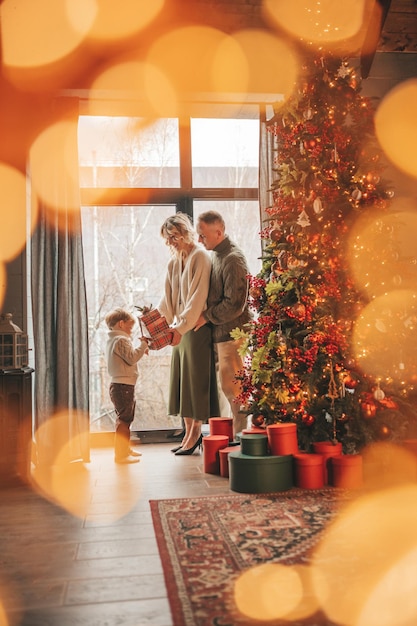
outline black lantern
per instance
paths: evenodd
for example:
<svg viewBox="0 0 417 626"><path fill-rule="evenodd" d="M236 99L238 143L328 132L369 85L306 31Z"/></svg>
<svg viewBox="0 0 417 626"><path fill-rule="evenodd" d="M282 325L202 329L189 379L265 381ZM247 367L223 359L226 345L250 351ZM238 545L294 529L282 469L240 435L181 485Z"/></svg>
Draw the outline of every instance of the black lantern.
<svg viewBox="0 0 417 626"><path fill-rule="evenodd" d="M8 313L0 315L0 370L9 370L20 369L28 366L28 338L17 325L12 322L12 314Z"/></svg>

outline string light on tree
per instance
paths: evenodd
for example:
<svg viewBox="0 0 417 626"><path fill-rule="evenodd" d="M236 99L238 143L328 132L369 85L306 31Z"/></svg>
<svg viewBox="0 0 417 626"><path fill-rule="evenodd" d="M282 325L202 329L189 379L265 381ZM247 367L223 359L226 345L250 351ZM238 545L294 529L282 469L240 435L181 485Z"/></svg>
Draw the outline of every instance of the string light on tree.
<svg viewBox="0 0 417 626"><path fill-rule="evenodd" d="M244 340L245 366L241 374L242 392L239 400L260 424L266 425L280 421L296 423L300 448L310 452L314 441L335 440L342 442L344 453L356 452L374 440L403 438L406 424L415 417L409 397L414 388L410 381L382 373L376 377L362 368L372 351L365 340L355 352L352 339L356 324L363 310L375 296L356 284L348 256L349 238L356 219L370 211L379 212L382 245L377 249L388 265L396 249L395 228L388 230L383 218L389 209L393 192L382 179L383 159L374 136L372 103L360 94L360 78L347 61L320 51L316 57L308 48L299 85L290 98L277 106L268 128L278 145L274 165L275 177L272 187L273 205L269 207L261 237L263 241L262 269L258 275L251 277L250 302L257 315L244 331L234 331L233 336ZM367 251L370 266L374 256L363 236L357 236L355 254L360 255L360 247ZM388 320L381 313L373 318L374 324L388 328ZM398 355L396 371L403 371L404 361ZM408 323L412 326L417 318L413 312ZM364 280L375 283L374 272Z"/></svg>

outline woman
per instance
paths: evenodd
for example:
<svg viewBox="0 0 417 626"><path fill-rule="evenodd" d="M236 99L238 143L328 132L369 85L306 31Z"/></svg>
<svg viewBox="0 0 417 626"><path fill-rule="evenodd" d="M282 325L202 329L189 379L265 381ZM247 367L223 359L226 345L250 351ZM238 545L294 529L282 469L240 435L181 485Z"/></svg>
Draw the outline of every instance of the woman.
<svg viewBox="0 0 417 626"><path fill-rule="evenodd" d="M210 417L219 415L219 409L215 368L210 328L207 324L198 330L194 330L197 320L206 307L211 268L211 260L207 252L196 243L197 235L187 215L178 213L166 219L161 228L161 234L173 255L168 265L165 283L165 293L158 306L159 311L173 328L172 350L168 411L169 415L179 415L183 418L185 431L181 446L172 450L177 455L191 455L202 442L201 426Z"/></svg>

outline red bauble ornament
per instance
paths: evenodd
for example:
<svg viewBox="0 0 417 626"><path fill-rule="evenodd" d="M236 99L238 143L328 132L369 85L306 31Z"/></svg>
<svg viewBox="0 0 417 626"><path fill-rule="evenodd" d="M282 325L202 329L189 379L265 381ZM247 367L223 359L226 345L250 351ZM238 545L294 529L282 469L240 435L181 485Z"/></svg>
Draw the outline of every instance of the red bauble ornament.
<svg viewBox="0 0 417 626"><path fill-rule="evenodd" d="M355 389L358 385L358 381L350 376L350 374L343 379L343 382L346 388L351 389Z"/></svg>
<svg viewBox="0 0 417 626"><path fill-rule="evenodd" d="M262 293L261 289L257 288L251 288L249 292L249 294L252 299L252 300L257 301L261 299Z"/></svg>
<svg viewBox="0 0 417 626"><path fill-rule="evenodd" d="M302 303L296 303L292 308L292 310L295 316L301 319L305 317L306 312L306 308L304 304Z"/></svg>
<svg viewBox="0 0 417 626"><path fill-rule="evenodd" d="M361 403L361 408L362 414L365 419L371 419L375 417L377 410L376 404L372 401L366 401Z"/></svg>
<svg viewBox="0 0 417 626"><path fill-rule="evenodd" d="M384 399L380 400L380 404L384 406L384 407L388 409L396 410L398 409L398 405L393 399L389 397L385 397Z"/></svg>
<svg viewBox="0 0 417 626"><path fill-rule="evenodd" d="M314 424L315 420L314 416L311 415L307 413L304 413L301 418L304 425L305 424L307 426L311 426Z"/></svg>
<svg viewBox="0 0 417 626"><path fill-rule="evenodd" d="M252 415L251 419L252 425L256 427L260 427L264 425L265 417L262 415Z"/></svg>

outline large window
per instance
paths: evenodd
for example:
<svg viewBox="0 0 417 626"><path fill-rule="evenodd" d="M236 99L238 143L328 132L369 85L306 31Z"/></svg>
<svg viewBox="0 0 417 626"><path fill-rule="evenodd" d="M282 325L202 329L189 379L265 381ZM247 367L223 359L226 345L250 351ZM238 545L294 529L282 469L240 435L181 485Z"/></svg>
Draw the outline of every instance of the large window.
<svg viewBox="0 0 417 626"><path fill-rule="evenodd" d="M114 430L114 416L108 393L109 381L104 354L107 332L103 319L106 313L116 306L123 306L134 312L134 306L157 305L162 293L169 251L159 234L161 225L168 216L179 210L187 212L194 219L200 213L211 208L221 212L226 222L228 235L245 251L252 275L259 271L261 254L259 205L257 199L259 123L257 119L223 119L159 120L150 124L138 118L82 117L79 123L80 182L82 193L82 219L89 320L90 366L90 415L92 431ZM171 347L154 351L140 361L140 375L136 390L137 410L132 430L167 429L181 427L180 419L166 414Z"/></svg>

